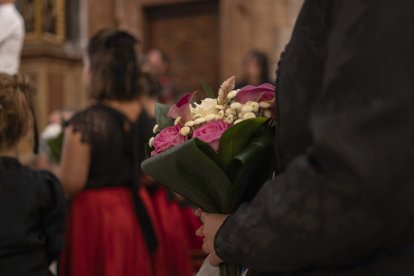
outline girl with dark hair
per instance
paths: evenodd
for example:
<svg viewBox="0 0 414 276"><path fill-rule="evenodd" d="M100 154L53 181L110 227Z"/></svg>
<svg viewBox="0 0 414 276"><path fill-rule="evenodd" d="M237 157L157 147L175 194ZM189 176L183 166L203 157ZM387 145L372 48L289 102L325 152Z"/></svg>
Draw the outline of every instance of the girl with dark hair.
<svg viewBox="0 0 414 276"><path fill-rule="evenodd" d="M139 166L144 156L143 150L145 143L151 135L152 123L142 108L140 90L138 84L139 72L135 50L136 39L128 33L117 30L107 29L97 33L90 40L84 60L84 80L95 103L72 118L66 128L60 175L66 193L72 199L70 211L67 239L67 247L62 259L60 270L62 275L93 276L165 275L161 270L163 268L154 216L149 198L144 189L139 184L140 175Z"/></svg>
<svg viewBox="0 0 414 276"><path fill-rule="evenodd" d="M22 165L17 158L17 145L23 136L27 134L33 121L34 89L27 77L20 75L12 76L0 73L0 275L22 275L45 276L50 274L49 269L50 263L58 257L63 244L63 239L65 212L65 200L61 185L55 176L45 171L36 171Z"/></svg>
<svg viewBox="0 0 414 276"><path fill-rule="evenodd" d="M255 50L251 50L246 56L244 62L244 72L243 81L237 84L237 88L241 88L247 85L259 85L265 83L273 83L269 78L269 64L267 56L262 52Z"/></svg>

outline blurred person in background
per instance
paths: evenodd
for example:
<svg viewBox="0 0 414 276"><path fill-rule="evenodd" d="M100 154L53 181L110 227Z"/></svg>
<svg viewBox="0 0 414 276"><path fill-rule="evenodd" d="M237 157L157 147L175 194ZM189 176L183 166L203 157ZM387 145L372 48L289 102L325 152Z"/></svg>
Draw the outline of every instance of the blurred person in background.
<svg viewBox="0 0 414 276"><path fill-rule="evenodd" d="M24 22L22 17L17 10L15 6L15 0L0 0L0 72L12 75L17 73L19 69L21 51L23 43L24 37Z"/></svg>
<svg viewBox="0 0 414 276"><path fill-rule="evenodd" d="M173 103L177 96L177 92L174 86L171 76L171 61L168 55L162 51L158 49L153 49L148 52L145 58L144 63L142 67L143 71L148 73L159 83L161 87L159 95L159 101L162 103L169 104Z"/></svg>
<svg viewBox="0 0 414 276"><path fill-rule="evenodd" d="M43 169L51 171L58 175L59 164L61 156L61 152L63 144L63 130L64 126L70 119L73 115L73 111L67 110L54 110L50 115L48 124L42 132L40 136L40 142L39 153L36 160L35 167L38 169Z"/></svg>
<svg viewBox="0 0 414 276"><path fill-rule="evenodd" d="M247 85L252 85L256 86L260 85L264 83L272 83L269 77L269 64L268 59L265 53L255 50L251 50L246 56L244 60L243 75L243 80L235 86L238 88L241 88Z"/></svg>
<svg viewBox="0 0 414 276"><path fill-rule="evenodd" d="M143 159L145 144L152 134L152 121L146 114L141 104L142 92L138 84L140 74L135 51L136 38L126 32L114 29L106 29L98 32L90 39L84 59L84 80L94 104L77 114L70 120L66 129L60 171L60 175L66 194L72 199L71 203L67 233L67 245L60 264L60 271L62 276L99 276L166 275L157 225L150 198L140 181L140 173L139 165Z"/></svg>
<svg viewBox="0 0 414 276"><path fill-rule="evenodd" d="M63 191L60 183L56 177L45 171L36 171L20 163L18 159L17 146L20 140L28 133L35 118L33 110L35 90L28 78L22 75L9 75L0 73L0 275L9 276L43 276L50 275L49 266L53 260L57 259L63 247L66 203Z"/></svg>

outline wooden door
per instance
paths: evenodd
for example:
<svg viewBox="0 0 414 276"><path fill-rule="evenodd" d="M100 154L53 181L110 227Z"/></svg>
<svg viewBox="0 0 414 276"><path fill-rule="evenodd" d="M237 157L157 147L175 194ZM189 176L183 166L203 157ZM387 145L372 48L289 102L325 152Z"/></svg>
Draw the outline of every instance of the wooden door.
<svg viewBox="0 0 414 276"><path fill-rule="evenodd" d="M216 90L219 84L219 53L219 24L218 1L212 0L206 1L193 1L189 3L182 3L148 7L144 9L145 17L145 36L144 45L146 50L156 48L165 52L171 58L171 70L174 83L180 93L185 93L201 89L200 78Z"/></svg>

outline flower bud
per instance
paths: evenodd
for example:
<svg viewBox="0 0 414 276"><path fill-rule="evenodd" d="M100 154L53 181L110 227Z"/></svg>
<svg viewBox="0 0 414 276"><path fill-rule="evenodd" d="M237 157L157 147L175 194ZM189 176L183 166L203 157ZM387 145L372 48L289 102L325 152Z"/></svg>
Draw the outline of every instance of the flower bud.
<svg viewBox="0 0 414 276"><path fill-rule="evenodd" d="M232 91L227 94L227 98L230 100L236 97L236 96L238 92L237 90L234 90Z"/></svg>
<svg viewBox="0 0 414 276"><path fill-rule="evenodd" d="M217 118L215 114L210 114L205 117L206 122L208 122L216 119Z"/></svg>
<svg viewBox="0 0 414 276"><path fill-rule="evenodd" d="M232 115L228 115L224 120L226 123L231 124L232 124L234 120L234 116Z"/></svg>
<svg viewBox="0 0 414 276"><path fill-rule="evenodd" d="M234 102L236 103L232 103L230 106L231 109L234 110L239 110L243 107L242 106L239 102Z"/></svg>
<svg viewBox="0 0 414 276"><path fill-rule="evenodd" d="M239 119L235 121L234 122L233 124L235 125L245 120L242 119Z"/></svg>
<svg viewBox="0 0 414 276"><path fill-rule="evenodd" d="M153 132L154 134L158 132L159 131L159 127L158 124L156 124L153 129Z"/></svg>
<svg viewBox="0 0 414 276"><path fill-rule="evenodd" d="M269 110L265 110L263 114L265 116L263 117L270 118L272 117L272 112Z"/></svg>
<svg viewBox="0 0 414 276"><path fill-rule="evenodd" d="M191 130L190 128L185 126L186 127L182 127L180 130L180 134L183 136L188 136L190 134Z"/></svg>
<svg viewBox="0 0 414 276"><path fill-rule="evenodd" d="M225 115L225 112L222 110L218 113L217 118L219 119L223 119Z"/></svg>
<svg viewBox="0 0 414 276"><path fill-rule="evenodd" d="M255 102L252 102L250 105L250 106L253 110L253 112L257 112L259 109L259 103Z"/></svg>
<svg viewBox="0 0 414 276"><path fill-rule="evenodd" d="M195 119L202 118L202 114L200 114L198 113L194 115L193 118Z"/></svg>
<svg viewBox="0 0 414 276"><path fill-rule="evenodd" d="M152 136L149 140L149 146L152 147L153 143L155 138L153 137Z"/></svg>
<svg viewBox="0 0 414 276"><path fill-rule="evenodd" d="M174 122L174 125L178 125L181 121L181 117L180 116L176 118Z"/></svg>
<svg viewBox="0 0 414 276"><path fill-rule="evenodd" d="M266 109L270 107L270 104L267 102L260 102L259 105L261 108Z"/></svg>
<svg viewBox="0 0 414 276"><path fill-rule="evenodd" d="M241 110L243 114L244 113L250 113L254 110L253 109L251 106L247 105L243 106Z"/></svg>
<svg viewBox="0 0 414 276"><path fill-rule="evenodd" d="M227 109L226 109L225 113L231 115L236 115L236 111L230 108L229 108Z"/></svg>
<svg viewBox="0 0 414 276"><path fill-rule="evenodd" d="M243 116L244 121L245 120L249 119L256 118L256 115L252 112L247 112L249 113L245 113Z"/></svg>
<svg viewBox="0 0 414 276"><path fill-rule="evenodd" d="M207 121L203 118L199 118L194 121L194 125L198 125L206 122Z"/></svg>
<svg viewBox="0 0 414 276"><path fill-rule="evenodd" d="M187 122L186 122L184 126L189 127L195 126L194 125L194 121L189 121Z"/></svg>

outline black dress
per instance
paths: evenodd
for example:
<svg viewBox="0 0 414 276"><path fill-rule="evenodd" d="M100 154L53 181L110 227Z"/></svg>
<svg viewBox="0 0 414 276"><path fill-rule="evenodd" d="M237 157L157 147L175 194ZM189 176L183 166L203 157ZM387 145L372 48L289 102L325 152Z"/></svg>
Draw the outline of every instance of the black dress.
<svg viewBox="0 0 414 276"><path fill-rule="evenodd" d="M35 171L19 163L17 159L1 157L0 162L0 276L44 276L49 275L49 264L58 257L63 245L65 210L66 203L60 182L50 173L43 171Z"/></svg>
<svg viewBox="0 0 414 276"><path fill-rule="evenodd" d="M251 203L243 206L226 221L216 237L217 254L226 261L241 264L253 270L271 275L414 275L414 43L414 2L405 0L384 1L372 0L306 0L282 61L276 90L278 97L278 131L275 144L279 175L273 180L269 180Z"/></svg>
<svg viewBox="0 0 414 276"><path fill-rule="evenodd" d="M74 132L80 133L82 142L90 146L90 165L85 188L72 199L69 215L67 238L67 245L61 263L60 271L62 276L93 276L118 275L122 276L133 275L151 275L158 269L152 266L152 262L158 262L157 256L159 256L157 234L155 228L155 219L151 205L150 199L144 188L139 185L140 164L144 157L144 147L151 135L153 121L143 112L135 122L130 121L124 114L104 104L96 104L75 115L69 122Z"/></svg>

